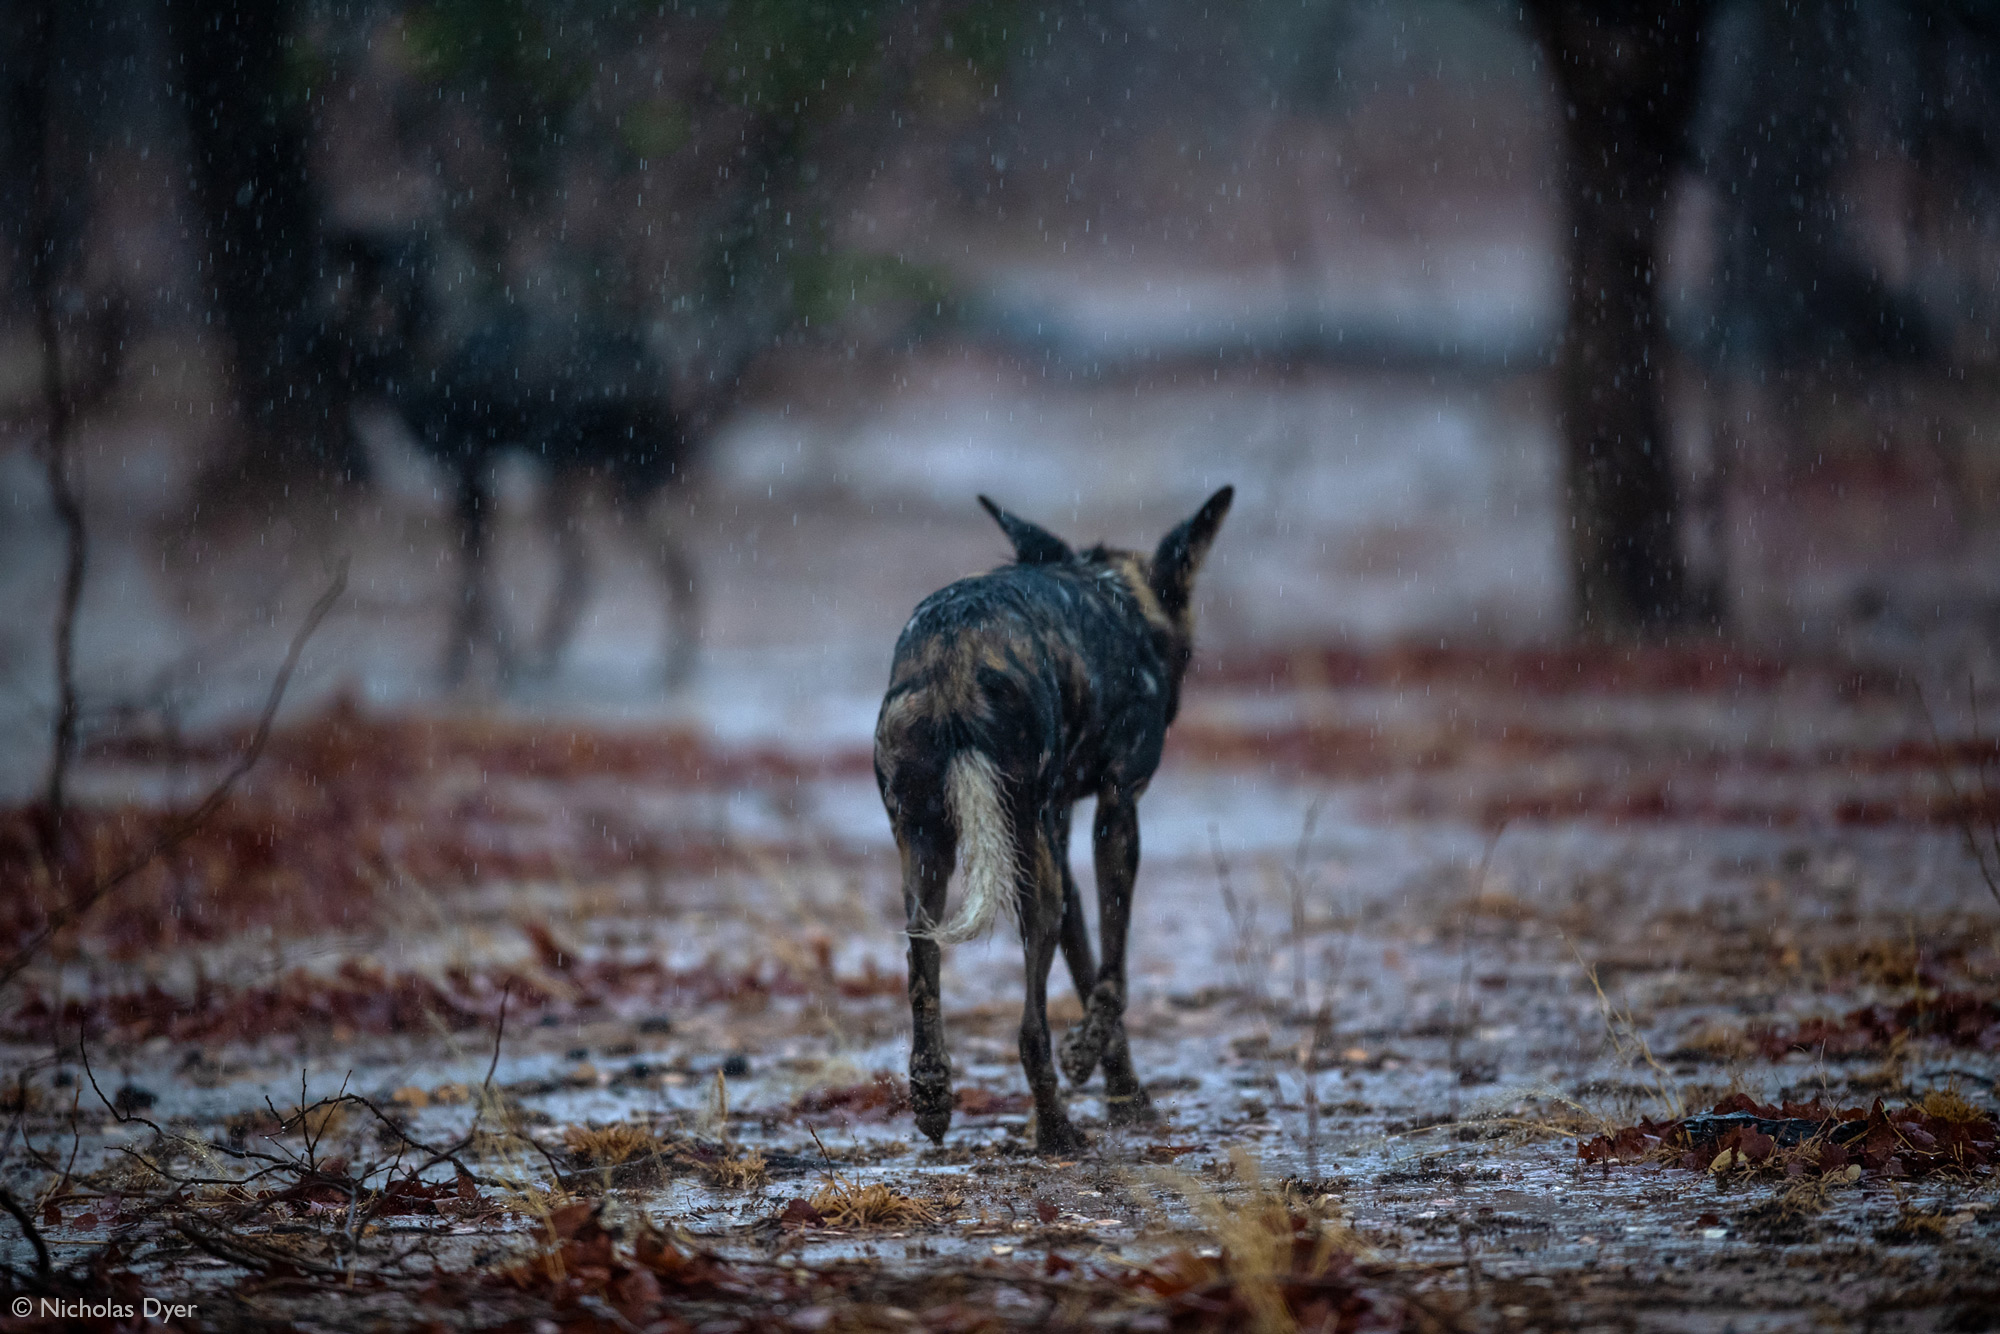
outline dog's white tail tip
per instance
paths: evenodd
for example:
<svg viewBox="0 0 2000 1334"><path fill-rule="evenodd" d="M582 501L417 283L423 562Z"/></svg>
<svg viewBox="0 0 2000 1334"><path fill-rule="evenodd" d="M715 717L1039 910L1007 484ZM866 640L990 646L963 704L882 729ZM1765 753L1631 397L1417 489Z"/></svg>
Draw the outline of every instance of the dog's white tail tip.
<svg viewBox="0 0 2000 1334"><path fill-rule="evenodd" d="M1001 797L1000 775L991 758L971 749L956 754L946 769L946 799L956 828L958 857L965 894L959 912L941 925L915 924L909 934L944 945L962 943L984 933L998 916L1014 912L1014 850Z"/></svg>

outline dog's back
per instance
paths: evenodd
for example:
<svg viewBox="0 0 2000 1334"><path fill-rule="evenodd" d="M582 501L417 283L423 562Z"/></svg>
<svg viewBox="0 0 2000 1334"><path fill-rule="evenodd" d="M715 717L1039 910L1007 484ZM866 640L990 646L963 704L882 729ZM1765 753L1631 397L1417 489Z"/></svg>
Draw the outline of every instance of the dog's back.
<svg viewBox="0 0 2000 1334"><path fill-rule="evenodd" d="M935 790L936 768L961 751L974 750L992 761L1024 804L1034 807L1095 792L1110 765L1151 771L1175 704L1164 646L1171 630L1132 563L1101 549L1064 564L1013 565L952 584L921 603L899 639L876 736L876 757L887 789L900 795Z"/></svg>

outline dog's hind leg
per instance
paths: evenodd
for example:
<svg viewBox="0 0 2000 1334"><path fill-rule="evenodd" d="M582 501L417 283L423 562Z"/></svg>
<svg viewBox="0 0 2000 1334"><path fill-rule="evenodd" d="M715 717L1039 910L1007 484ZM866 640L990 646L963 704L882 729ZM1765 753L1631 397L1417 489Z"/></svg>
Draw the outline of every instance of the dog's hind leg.
<svg viewBox="0 0 2000 1334"><path fill-rule="evenodd" d="M589 482L585 470L574 466L551 467L545 486L542 518L557 555L558 577L537 637L532 671L543 678L554 675L573 637L591 593L592 573L588 544L580 526L582 501Z"/></svg>
<svg viewBox="0 0 2000 1334"><path fill-rule="evenodd" d="M1107 1117L1114 1125L1153 1120L1155 1113L1133 1067L1123 1020L1127 997L1126 951L1128 931L1140 849L1135 795L1115 786L1107 786L1099 795L1093 834L1094 865L1098 889L1103 957L1096 984L1089 998L1081 1042L1091 1042L1104 1063Z"/></svg>
<svg viewBox="0 0 2000 1334"><path fill-rule="evenodd" d="M1054 856L1063 886L1063 906L1060 934L1060 947L1078 999L1087 1005L1095 984L1096 970L1080 892L1069 865L1068 852L1071 813L1067 808L1056 819ZM1072 1086L1080 1086L1089 1080L1100 1057L1097 1047L1084 1038L1086 1026L1081 1021L1066 1033L1058 1051L1062 1069Z"/></svg>
<svg viewBox="0 0 2000 1334"><path fill-rule="evenodd" d="M666 622L662 682L669 690L685 684L695 664L701 614L698 572L694 561L667 514L677 492L670 488L650 505L643 521L649 556L666 595Z"/></svg>
<svg viewBox="0 0 2000 1334"><path fill-rule="evenodd" d="M955 854L952 837L941 821L931 828L903 828L899 822L896 833L901 858L908 939L908 993L914 1027L909 1071L912 1104L918 1128L935 1143L942 1143L953 1109L950 1063L942 1022L940 982L941 946L925 932L942 918Z"/></svg>
<svg viewBox="0 0 2000 1334"><path fill-rule="evenodd" d="M511 666L511 653L504 630L492 602L488 576L490 525L493 502L487 456L475 450L459 460L455 510L460 546L460 586L444 666L445 681L454 687L463 683L468 673L474 651L483 640L495 650L503 675Z"/></svg>
<svg viewBox="0 0 2000 1334"><path fill-rule="evenodd" d="M1062 929L1063 893L1051 846L1053 831L1035 828L1018 842L1023 850L1019 872L1022 935L1026 977L1026 990L1018 1048L1034 1100L1037 1151L1043 1155L1058 1156L1079 1152L1087 1142L1069 1121L1057 1081L1047 1020L1047 982Z"/></svg>

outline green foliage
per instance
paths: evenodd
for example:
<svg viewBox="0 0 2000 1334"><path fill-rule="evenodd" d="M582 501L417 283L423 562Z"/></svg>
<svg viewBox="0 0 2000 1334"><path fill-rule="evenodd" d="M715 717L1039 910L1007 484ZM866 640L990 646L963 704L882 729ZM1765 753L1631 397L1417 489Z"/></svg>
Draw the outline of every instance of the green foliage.
<svg viewBox="0 0 2000 1334"><path fill-rule="evenodd" d="M280 96L287 104L300 107L309 106L314 93L325 89L332 80L333 64L329 54L312 33L299 33L287 37L283 44L283 65L280 83Z"/></svg>
<svg viewBox="0 0 2000 1334"><path fill-rule="evenodd" d="M477 97L488 109L518 171L531 180L547 174L546 159L591 81L589 42L595 36L592 5L560 7L536 0L420 0L405 13L406 45L419 73L443 85Z"/></svg>
<svg viewBox="0 0 2000 1334"><path fill-rule="evenodd" d="M721 32L710 51L710 68L741 104L762 115L784 118L804 118L834 105L851 84L871 73L879 50L877 6L855 0L729 0Z"/></svg>
<svg viewBox="0 0 2000 1334"><path fill-rule="evenodd" d="M692 136L693 124L687 109L671 97L656 97L630 106L621 113L620 140L627 153L635 159L664 159L683 147Z"/></svg>
<svg viewBox="0 0 2000 1334"><path fill-rule="evenodd" d="M1002 76L1018 50L1025 46L1028 27L1024 4L1017 0L974 0L952 14L946 25L945 47L950 56L964 61L972 73L985 80L996 80Z"/></svg>
<svg viewBox="0 0 2000 1334"><path fill-rule="evenodd" d="M852 250L841 250L823 255L796 255L789 264L794 311L812 324L831 325L860 308L904 304L921 306L928 315L952 304L954 292L944 271L933 266L911 263L895 257Z"/></svg>
<svg viewBox="0 0 2000 1334"><path fill-rule="evenodd" d="M448 84L472 86L483 92L535 101L548 108L573 102L588 84L588 65L576 39L588 26L554 21L550 7L527 0L425 0L409 9L405 23L409 47L423 73Z"/></svg>
<svg viewBox="0 0 2000 1334"><path fill-rule="evenodd" d="M948 107L963 115L976 106L1024 45L1034 17L1021 0L682 0L672 21L678 40L701 42L706 87L612 89L599 75L602 57L625 35L649 32L655 8L619 0L404 0L404 46L412 73L463 100L505 151L514 183L527 188L482 206L464 222L495 246L511 224L499 212L536 210L569 153L607 150L615 170L670 159L697 137L703 114L750 115L719 191L720 216L703 224L705 244L694 303L716 313L733 309L749 319L830 326L869 310L941 315L952 298L940 273L889 258L828 248L827 187L828 153L856 153L856 141L821 134L850 109L869 119L898 96L936 116Z"/></svg>

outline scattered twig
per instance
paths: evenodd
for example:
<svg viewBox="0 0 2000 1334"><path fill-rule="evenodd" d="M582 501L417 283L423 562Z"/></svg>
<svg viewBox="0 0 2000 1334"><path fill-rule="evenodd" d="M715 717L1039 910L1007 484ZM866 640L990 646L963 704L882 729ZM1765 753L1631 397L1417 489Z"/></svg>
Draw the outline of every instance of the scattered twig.
<svg viewBox="0 0 2000 1334"><path fill-rule="evenodd" d="M350 1275L337 1267L320 1264L297 1254L264 1246L249 1237L212 1230L187 1214L180 1214L171 1219L171 1225L199 1249L228 1263L259 1272L286 1266L323 1278L346 1279Z"/></svg>
<svg viewBox="0 0 2000 1334"><path fill-rule="evenodd" d="M1459 1061L1469 1002L1472 956L1472 917L1483 894L1490 863L1509 821L1502 819L1489 836L1472 880L1469 902L1460 922L1461 965L1449 1029L1448 1065L1454 1077L1450 1097L1450 1114L1455 1121L1459 1111L1459 1079L1465 1074Z"/></svg>
<svg viewBox="0 0 2000 1334"><path fill-rule="evenodd" d="M169 1223L195 1246L228 1262L264 1272L287 1266L319 1277L345 1279L351 1286L362 1274L361 1241L376 1230L376 1220L399 1200L398 1181L416 1182L434 1168L451 1165L461 1183L506 1187L507 1182L479 1176L462 1158L477 1140L484 1107L475 1107L473 1123L459 1140L446 1145L426 1144L366 1096L350 1091L345 1081L338 1092L309 1103L303 1074L299 1106L288 1113L265 1101L278 1126L270 1136L275 1153L200 1140L170 1132L147 1117L120 1108L100 1087L85 1044L78 1044L88 1084L116 1122L148 1127L160 1141L200 1155L227 1158L250 1170L235 1176L195 1176L174 1172L161 1161L124 1146L118 1148L173 1188L154 1204L172 1210ZM340 1263L330 1266L266 1245L244 1231L277 1204L302 1198L310 1190L344 1194L347 1204L330 1239ZM321 1154L328 1127L328 1113L344 1105L368 1113L394 1143L394 1155L351 1167ZM183 1192L197 1186L228 1190L237 1205L216 1218L205 1219L188 1213ZM370 1268L377 1277L396 1270L415 1250L393 1251ZM505 997L484 1087L489 1091L504 1033ZM302 1153L277 1142L278 1137L297 1132L303 1140ZM250 1195L250 1188L275 1176L279 1184Z"/></svg>
<svg viewBox="0 0 2000 1334"><path fill-rule="evenodd" d="M0 966L0 988L12 981L56 933L90 911L98 902L162 856L168 854L194 834L226 800L236 785L261 758L288 685L306 644L346 588L347 566L344 559L326 590L313 605L293 639L269 691L252 738L233 765L198 805L172 822L146 848L109 873L95 880L69 901L53 907L44 926Z"/></svg>
<svg viewBox="0 0 2000 1334"><path fill-rule="evenodd" d="M1255 951L1254 905L1246 908L1236 896L1232 883L1229 863L1224 853L1217 826L1211 822L1209 829L1211 848L1220 893L1234 937L1233 962L1240 990L1250 995L1259 1013L1264 1015L1268 1032L1268 1006L1263 983L1263 969L1250 967L1251 956Z"/></svg>
<svg viewBox="0 0 2000 1334"><path fill-rule="evenodd" d="M1306 811L1292 866L1286 876L1289 892L1292 940L1292 985L1294 1006L1302 1012L1308 1000L1304 951L1307 931L1306 900L1312 881L1306 869L1311 840L1324 803L1324 798L1315 798Z"/></svg>
<svg viewBox="0 0 2000 1334"><path fill-rule="evenodd" d="M511 997L512 982L510 979L503 987L502 997L497 1018L493 1052L490 1060L488 1069L482 1081L482 1088L490 1092L500 1056L501 1046L504 1040L505 1024L508 1007Z"/></svg>
<svg viewBox="0 0 2000 1334"><path fill-rule="evenodd" d="M1677 1119L1685 1115L1684 1102L1678 1090L1671 1084L1668 1072L1652 1051L1630 1010L1615 1007L1603 989L1596 965L1586 962L1575 942L1565 939L1597 998L1604 1023L1615 1053L1622 1059L1629 1060L1634 1052L1651 1068L1662 1102L1671 1117Z"/></svg>
<svg viewBox="0 0 2000 1334"><path fill-rule="evenodd" d="M1306 1126L1305 1157L1306 1177L1310 1180L1317 1180L1319 1176L1317 1162L1320 1119L1317 1089L1311 1059L1314 1044L1309 1040L1299 1046L1299 1067L1304 1086L1303 1095Z"/></svg>
<svg viewBox="0 0 2000 1334"><path fill-rule="evenodd" d="M1937 760L1937 773L1944 786L1959 829L1984 883L1996 903L2000 905L2000 817L1988 816L1986 828L1982 831L1975 827L1968 801L1960 797L1934 716L1919 686L1917 698L1925 718ZM1972 741L1977 764L1975 771L1983 811L1995 810L1994 794L1987 777L1987 764L1978 751L1982 739L1975 682L1968 678L1968 700L1972 717Z"/></svg>
<svg viewBox="0 0 2000 1334"><path fill-rule="evenodd" d="M51 1260L47 1246L29 1213L4 1186L0 1183L0 1208L12 1216L35 1251L37 1273L45 1278L51 1271Z"/></svg>

